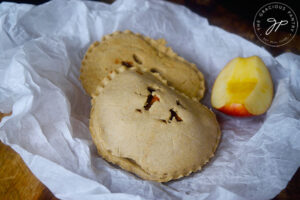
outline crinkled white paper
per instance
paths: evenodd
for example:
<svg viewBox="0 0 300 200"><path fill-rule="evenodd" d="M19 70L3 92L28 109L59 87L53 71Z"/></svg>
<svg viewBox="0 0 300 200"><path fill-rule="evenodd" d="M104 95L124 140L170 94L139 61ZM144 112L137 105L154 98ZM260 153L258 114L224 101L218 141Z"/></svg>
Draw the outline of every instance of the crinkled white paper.
<svg viewBox="0 0 300 200"><path fill-rule="evenodd" d="M275 58L265 50L240 37L208 24L206 19L195 14L182 6L160 1L152 1L119 0L111 5L96 2L66 1L55 0L39 6L5 3L0 3L0 112L12 112L12 115L4 118L0 124L0 139L17 151L34 174L60 199L84 200L103 199L180 199L210 200L221 199L270 199L280 192L286 185L300 165L300 56L290 53L283 54ZM92 142L88 127L90 107L90 99L84 91L78 79L81 60L88 46L106 34L127 29L141 33L156 39L165 38L174 51L188 60L196 64L205 76L208 90L202 103L210 107L210 92L215 78L228 61L237 56L245 57L255 55L260 56L268 67L272 75L275 89L274 100L266 115L242 119L230 117L216 112L223 134L222 140L215 157L202 171L182 179L163 184L143 180L115 166L109 164L97 155L96 149Z"/></svg>

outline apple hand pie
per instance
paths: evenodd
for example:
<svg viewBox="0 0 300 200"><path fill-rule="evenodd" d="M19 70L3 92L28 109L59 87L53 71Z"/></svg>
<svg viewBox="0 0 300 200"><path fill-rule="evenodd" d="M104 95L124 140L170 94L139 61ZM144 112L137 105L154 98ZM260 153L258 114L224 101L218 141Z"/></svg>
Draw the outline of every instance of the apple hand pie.
<svg viewBox="0 0 300 200"><path fill-rule="evenodd" d="M101 42L95 42L88 49L82 62L80 79L84 88L89 95L92 95L95 90L100 83L102 79L108 75L108 73L122 66L129 68L134 65L145 69L153 73L159 73L168 83L172 87L192 98L199 100L203 97L205 89L203 74L198 70L194 64L188 62L174 52L170 47L166 47L166 41L163 39L156 40L143 36L139 34L135 34L127 30L123 32L115 32L109 35L104 36Z"/></svg>
<svg viewBox="0 0 300 200"><path fill-rule="evenodd" d="M95 90L92 100L92 108L90 122L90 129L94 143L96 144L98 151L103 158L110 162L118 165L122 168L136 174L144 179L165 182L185 176L200 169L214 154L220 139L220 129L214 114L207 108L198 102L193 100L185 95L166 85L167 81L163 80L158 74L153 75L152 72L142 71L134 67L128 69L122 67L109 74Z"/></svg>

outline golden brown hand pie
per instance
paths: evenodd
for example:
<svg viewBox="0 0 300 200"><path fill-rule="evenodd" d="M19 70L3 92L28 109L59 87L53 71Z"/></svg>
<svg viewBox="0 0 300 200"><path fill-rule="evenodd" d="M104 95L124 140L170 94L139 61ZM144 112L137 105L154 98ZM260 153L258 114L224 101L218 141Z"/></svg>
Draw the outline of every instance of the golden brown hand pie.
<svg viewBox="0 0 300 200"><path fill-rule="evenodd" d="M125 31L123 32L115 32L109 35L104 36L101 42L96 42L91 45L87 51L82 63L80 79L82 82L84 88L89 95L93 94L95 90L102 80L110 72L122 66L129 67L138 66L154 73L159 73L167 82L171 86L175 88L179 91L194 99L199 100L203 97L205 89L204 82L204 78L201 72L197 69L195 65L188 62L174 53L170 47L166 47L166 42L164 39L154 40L139 34L135 34L129 31Z"/></svg>
<svg viewBox="0 0 300 200"><path fill-rule="evenodd" d="M90 123L90 130L94 141L101 156L110 162L118 165L125 170L132 172L145 179L164 182L185 176L200 169L214 154L219 142L221 133L219 126L214 114L205 106L170 87L166 83L159 75L139 70L134 67L128 69L121 67L111 73L94 89L92 103L92 107Z"/></svg>

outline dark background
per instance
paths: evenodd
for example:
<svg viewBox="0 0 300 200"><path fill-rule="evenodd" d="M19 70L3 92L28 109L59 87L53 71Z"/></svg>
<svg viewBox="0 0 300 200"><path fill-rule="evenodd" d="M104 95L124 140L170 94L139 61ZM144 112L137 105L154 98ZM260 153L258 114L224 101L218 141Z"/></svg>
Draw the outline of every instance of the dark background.
<svg viewBox="0 0 300 200"><path fill-rule="evenodd" d="M232 0L166 0L178 4L184 5L202 16L207 18L210 24L218 26L228 31L239 35L255 43L260 46L265 48L275 56L285 52L292 52L300 55L300 24L298 24L298 29L296 37L289 43L283 46L279 47L270 47L262 43L256 36L253 29L253 23L254 17L257 11L264 5L271 2L281 2L287 5L294 10L299 22L300 18L300 0ZM43 3L48 2L44 0L5 0L8 1L20 3L28 3L37 5ZM112 3L115 0L101 0L100 2Z"/></svg>
<svg viewBox="0 0 300 200"><path fill-rule="evenodd" d="M272 1L268 0L228 0L168 0L168 1L179 4L184 5L202 16L207 18L210 24L218 26L228 31L239 35L265 48L275 56L284 52L292 52L300 55L300 33L299 29L300 24L298 23L298 30L297 34L291 42L281 47L269 47L260 42L256 36L253 29L253 20L256 13L263 5L272 2L280 2L286 4L291 8L292 8L297 16L299 22L300 18L300 0L276 0ZM300 200L300 171L299 168L297 172L286 188L272 200ZM16 1L6 0L11 2L35 4L36 5L47 2L48 1L34 0L27 0L23 1L15 0ZM45 199L56 199L47 189L45 194L48 198ZM100 2L112 3L114 0L103 0Z"/></svg>

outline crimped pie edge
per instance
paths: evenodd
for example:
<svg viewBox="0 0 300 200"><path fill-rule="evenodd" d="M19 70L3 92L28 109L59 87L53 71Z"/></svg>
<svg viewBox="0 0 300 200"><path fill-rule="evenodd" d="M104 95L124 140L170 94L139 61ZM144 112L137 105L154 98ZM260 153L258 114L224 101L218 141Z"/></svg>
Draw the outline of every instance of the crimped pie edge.
<svg viewBox="0 0 300 200"><path fill-rule="evenodd" d="M99 154L106 160L111 163L116 164L125 170L133 173L139 176L144 179L149 180L160 182L169 182L167 181L178 179L182 177L187 176L193 172L201 170L203 166L207 164L213 156L219 144L221 137L221 133L219 125L218 128L218 135L216 139L215 145L212 152L210 156L207 157L205 162L201 165L189 170L183 170L183 173L171 174L168 173L168 176L154 176L155 172L148 173L147 170L142 168L138 165L133 164L126 158L119 157L111 155L103 146L101 143L101 138L97 137L94 132L92 120L90 120L90 131L95 144L96 144ZM114 70L103 79L101 83L96 90L96 91L92 96L92 108L90 116L94 115L93 114L95 99L112 79L119 74L127 70L133 70L131 71L138 70L146 73L146 70L137 67L127 68L122 65L119 69ZM199 103L197 100L189 97L183 93L168 85L167 86L167 81L162 78L157 72L153 75L160 80L164 84L168 87L175 91L179 94L196 102ZM218 124L216 117L210 109L203 105L204 108L208 110L210 114L217 123Z"/></svg>
<svg viewBox="0 0 300 200"><path fill-rule="evenodd" d="M179 61L183 62L191 67L197 74L199 78L200 82L200 88L195 97L191 97L199 101L203 98L205 91L205 82L204 77L202 73L196 66L196 65L185 60L185 59L174 52L171 47L166 47L165 45L166 41L163 39L155 40L151 38L138 33L133 33L133 32L129 30L125 30L123 31L116 31L110 34L105 35L103 36L101 41L104 41L109 39L116 35L121 34L129 34L134 35L139 37L145 41L160 53L164 54L169 57L177 59ZM83 72L86 61L89 57L88 55L92 52L94 48L98 46L101 42L97 41L91 44L86 52L81 64L80 72L82 73ZM83 81L81 74L79 80Z"/></svg>

